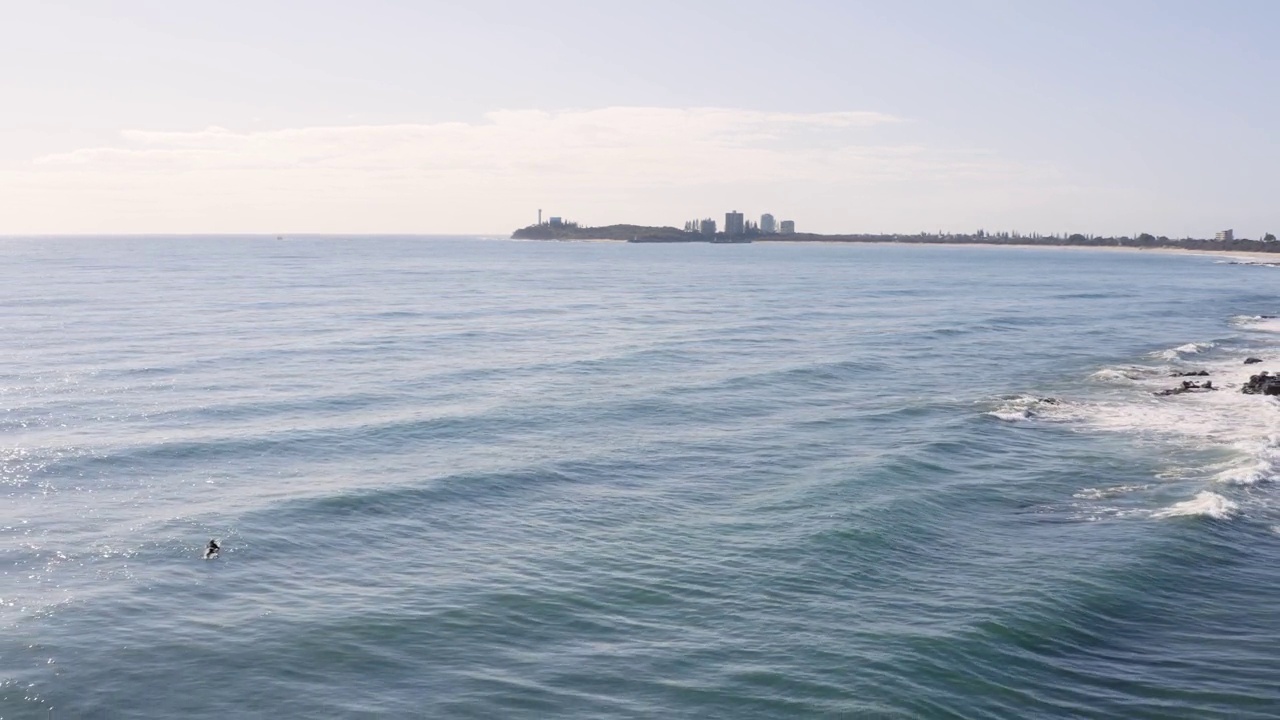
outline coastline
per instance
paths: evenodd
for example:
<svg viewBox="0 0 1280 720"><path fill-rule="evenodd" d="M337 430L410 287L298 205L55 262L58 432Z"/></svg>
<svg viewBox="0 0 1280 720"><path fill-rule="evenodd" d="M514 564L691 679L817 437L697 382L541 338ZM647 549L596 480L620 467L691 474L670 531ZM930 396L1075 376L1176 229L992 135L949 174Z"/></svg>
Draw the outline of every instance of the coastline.
<svg viewBox="0 0 1280 720"><path fill-rule="evenodd" d="M807 233L782 234L751 232L728 235L724 233L702 234L679 230L673 227L620 224L600 226L582 226L576 223L539 224L516 229L511 236L512 240L612 242L671 244L708 242L718 244L784 243L930 245L952 247L1008 247L1090 249L1188 253L1228 257L1241 262L1271 264L1280 264L1280 246L1271 235L1259 240L1227 238L1202 239L1198 238L1171 239L1144 233L1134 238L1073 235L1033 236L1012 236L1007 233L988 235L982 231L972 234L935 234L923 233L912 235L861 233L838 235Z"/></svg>
<svg viewBox="0 0 1280 720"><path fill-rule="evenodd" d="M1256 264L1280 264L1280 253L1266 253L1238 250L1220 250L1156 247L1151 248L1127 246L1101 245L1062 245L964 242L932 242L811 240L754 239L749 243L718 243L729 245L751 244L852 246L859 245L888 245L918 247L1027 249L1032 250L1055 250L1075 252L1111 252L1195 255L1218 258L1228 258ZM509 238L523 242L569 242L635 244L627 240L607 238L561 238L545 240L539 239ZM709 244L701 241L638 243L660 245Z"/></svg>
<svg viewBox="0 0 1280 720"><path fill-rule="evenodd" d="M923 247L974 248L988 248L1054 250L1077 252L1097 251L1110 252L1176 254L1185 255L1199 255L1211 257L1226 257L1251 261L1259 263L1273 263L1280 264L1280 253L1264 253L1236 250L1216 250L1161 247L1149 248L1127 246L1026 244L961 242L957 243L912 242L892 241L861 241L857 242L835 241L802 241L806 244L815 244L841 246L846 245L887 245ZM796 244L798 241L776 240L754 240L753 244Z"/></svg>

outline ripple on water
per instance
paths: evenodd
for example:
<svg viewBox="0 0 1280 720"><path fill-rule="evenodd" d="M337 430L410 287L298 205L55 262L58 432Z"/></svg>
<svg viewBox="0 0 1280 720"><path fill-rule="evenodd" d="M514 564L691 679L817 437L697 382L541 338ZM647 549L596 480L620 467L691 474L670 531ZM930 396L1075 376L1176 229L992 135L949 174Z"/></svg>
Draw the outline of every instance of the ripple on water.
<svg viewBox="0 0 1280 720"><path fill-rule="evenodd" d="M1267 277L1241 291L1235 269L1190 257L991 248L783 245L665 247L413 239L212 239L8 242L0 289L12 350L0 372L0 482L0 717L126 713L131 717L1144 717L1265 718L1280 706L1275 473L1276 405L1234 391L1254 371L1242 358L1277 356L1264 322ZM1157 397L1172 372L1204 369L1224 391ZM198 559L210 536L225 548L216 562Z"/></svg>

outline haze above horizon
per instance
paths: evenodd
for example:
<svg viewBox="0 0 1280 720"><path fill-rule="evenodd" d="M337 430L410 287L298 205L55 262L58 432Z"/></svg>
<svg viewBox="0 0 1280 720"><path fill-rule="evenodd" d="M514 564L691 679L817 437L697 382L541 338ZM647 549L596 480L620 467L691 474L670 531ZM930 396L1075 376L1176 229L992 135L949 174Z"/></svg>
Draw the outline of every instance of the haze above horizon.
<svg viewBox="0 0 1280 720"><path fill-rule="evenodd" d="M378 0L357 4L238 0L198 5L133 0L110 4L58 1L8 4L1 54L5 108L0 121L0 234L123 233L503 233L534 222L537 210L589 224L673 225L734 210L793 219L806 232L1018 231L1207 237L1228 228L1250 239L1280 229L1275 210L1280 147L1267 134L1280 106L1270 81L1280 67L1269 31L1280 18L1280 5L1260 0L1013 3L996 1L600 3L562 1L442 3Z"/></svg>

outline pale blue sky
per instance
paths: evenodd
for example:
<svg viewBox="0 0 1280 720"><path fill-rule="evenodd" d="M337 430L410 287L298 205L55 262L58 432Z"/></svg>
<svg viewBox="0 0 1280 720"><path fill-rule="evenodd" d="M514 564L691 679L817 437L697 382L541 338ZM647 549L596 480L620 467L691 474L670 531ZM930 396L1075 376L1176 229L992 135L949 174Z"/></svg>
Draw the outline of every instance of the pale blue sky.
<svg viewBox="0 0 1280 720"><path fill-rule="evenodd" d="M1270 135L1280 109L1276 86L1280 2L1184 2L466 2L64 2L3 2L0 63L0 232L504 232L531 220L538 207L594 224L616 221L673 224L734 209L794 218L802 230L892 232L988 229L1208 235L1230 226L1247 237L1280 230L1276 209L1280 145Z"/></svg>

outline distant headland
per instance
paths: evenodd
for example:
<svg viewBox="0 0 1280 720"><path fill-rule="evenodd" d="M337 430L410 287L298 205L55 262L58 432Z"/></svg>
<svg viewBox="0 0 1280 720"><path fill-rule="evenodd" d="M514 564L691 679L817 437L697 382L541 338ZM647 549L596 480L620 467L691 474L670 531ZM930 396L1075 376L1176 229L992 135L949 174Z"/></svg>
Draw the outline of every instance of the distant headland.
<svg viewBox="0 0 1280 720"><path fill-rule="evenodd" d="M980 229L972 233L875 234L867 233L835 234L796 233L791 220L776 225L770 215L763 216L761 223L743 222L741 213L726 214L726 231L718 231L715 221L708 219L686 222L684 227L620 224L590 227L556 217L516 230L512 235L513 239L540 240L599 240L641 243L747 243L756 241L787 242L894 243L1106 247L1124 247L1142 249L1172 249L1266 253L1280 253L1280 243L1271 232L1260 239L1235 238L1232 230L1219 231L1214 238L1172 238L1144 233L1133 236L1103 236L1080 234L1021 234L1017 232L988 232Z"/></svg>

